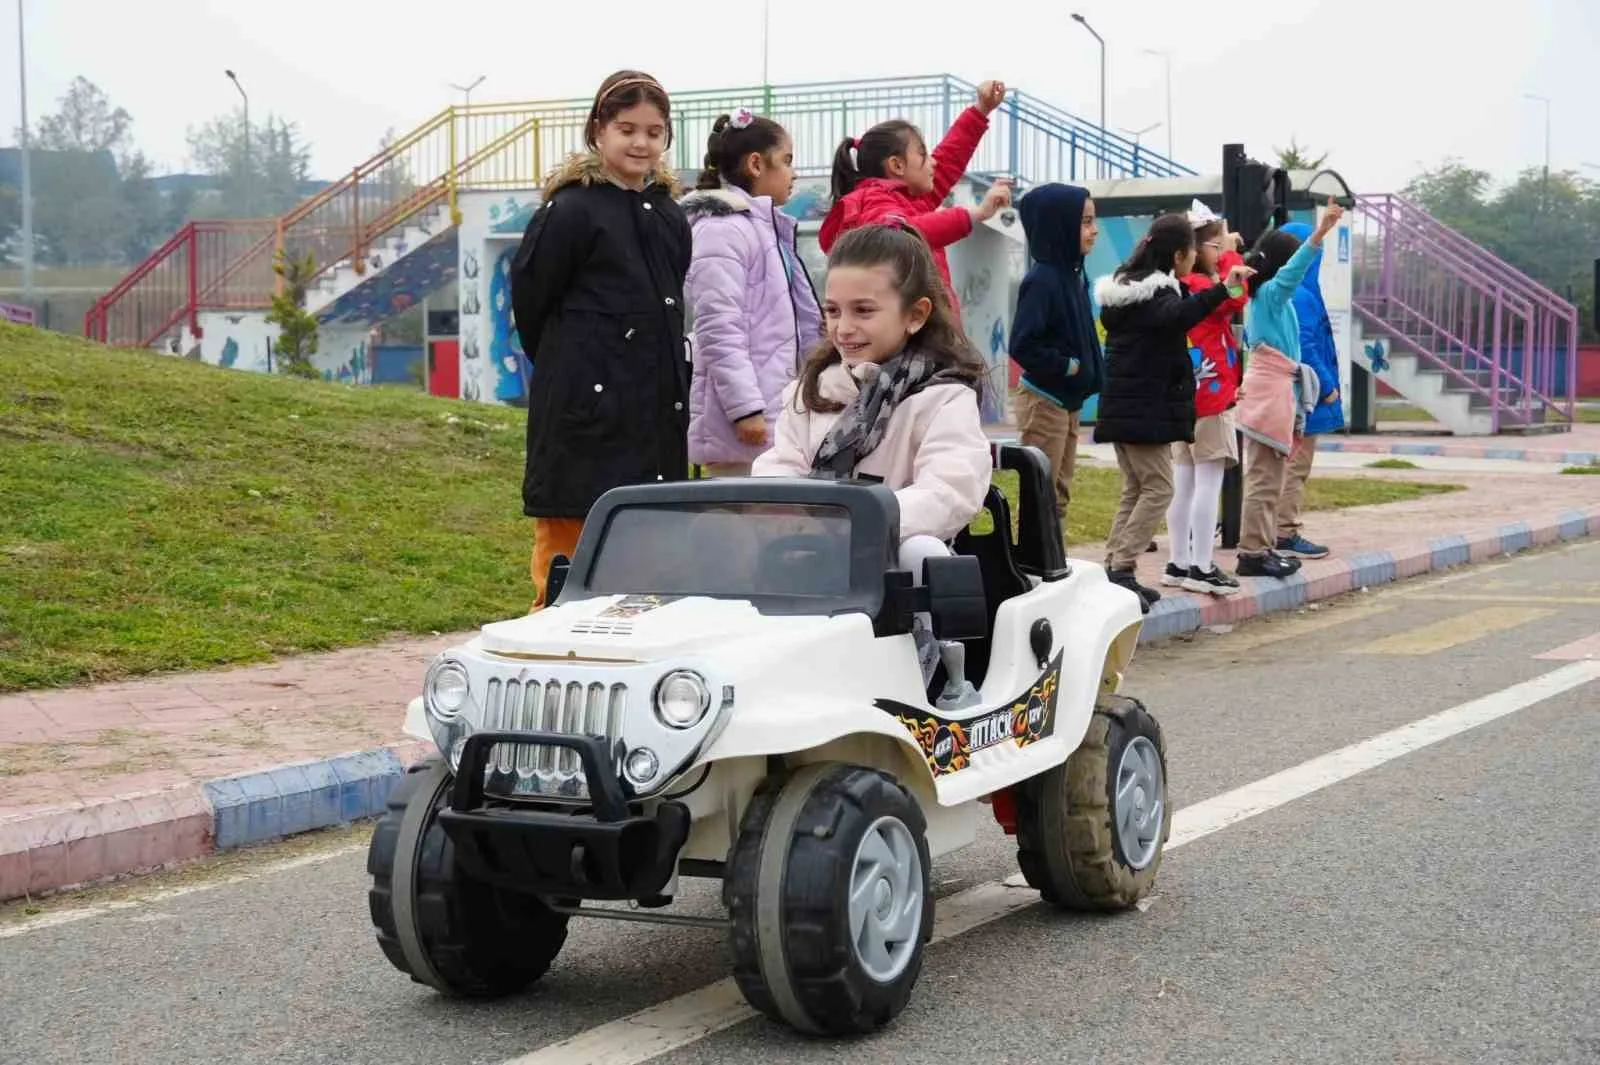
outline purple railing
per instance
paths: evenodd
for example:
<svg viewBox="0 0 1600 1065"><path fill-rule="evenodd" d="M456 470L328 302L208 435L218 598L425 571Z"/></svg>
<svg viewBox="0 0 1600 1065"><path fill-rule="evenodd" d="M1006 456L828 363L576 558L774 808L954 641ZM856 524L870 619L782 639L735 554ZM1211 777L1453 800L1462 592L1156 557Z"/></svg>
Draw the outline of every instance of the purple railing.
<svg viewBox="0 0 1600 1065"><path fill-rule="evenodd" d="M1366 321L1443 373L1453 386L1482 397L1491 411L1491 431L1563 419L1570 428L1575 416L1579 320L1577 308L1398 195L1357 196L1353 228L1354 308Z"/></svg>

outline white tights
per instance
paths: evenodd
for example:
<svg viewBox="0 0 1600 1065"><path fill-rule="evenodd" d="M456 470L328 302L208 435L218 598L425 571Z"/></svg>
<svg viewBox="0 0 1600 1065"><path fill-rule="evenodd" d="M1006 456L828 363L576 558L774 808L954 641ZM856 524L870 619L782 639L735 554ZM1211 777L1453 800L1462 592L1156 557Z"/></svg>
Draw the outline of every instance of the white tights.
<svg viewBox="0 0 1600 1065"><path fill-rule="evenodd" d="M900 568L912 572L914 586L923 585L923 563L925 559L951 556L953 552L946 543L931 535L913 535L900 543L898 558ZM919 660L922 667L924 684L929 683L937 666L939 649L932 635L932 616L926 612L916 612L914 616L914 633L917 637Z"/></svg>
<svg viewBox="0 0 1600 1065"><path fill-rule="evenodd" d="M1193 465L1175 463L1173 470L1174 494L1166 515L1171 544L1170 562L1185 571L1191 566L1208 573L1214 562L1214 537L1220 509L1220 492L1227 461L1217 460Z"/></svg>

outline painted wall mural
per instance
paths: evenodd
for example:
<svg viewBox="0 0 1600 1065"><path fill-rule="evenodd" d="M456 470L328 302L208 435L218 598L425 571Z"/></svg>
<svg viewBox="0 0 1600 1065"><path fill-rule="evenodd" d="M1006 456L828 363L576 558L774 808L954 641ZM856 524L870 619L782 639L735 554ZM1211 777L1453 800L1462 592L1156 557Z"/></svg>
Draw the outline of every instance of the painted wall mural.
<svg viewBox="0 0 1600 1065"><path fill-rule="evenodd" d="M221 367L262 373L275 372L277 357L271 348L279 333L278 326L265 322L265 312L203 312L199 317L203 334L198 345L190 349L189 358ZM318 331L319 351L312 358L312 364L325 380L351 384L371 384L370 328L364 324L321 326Z"/></svg>

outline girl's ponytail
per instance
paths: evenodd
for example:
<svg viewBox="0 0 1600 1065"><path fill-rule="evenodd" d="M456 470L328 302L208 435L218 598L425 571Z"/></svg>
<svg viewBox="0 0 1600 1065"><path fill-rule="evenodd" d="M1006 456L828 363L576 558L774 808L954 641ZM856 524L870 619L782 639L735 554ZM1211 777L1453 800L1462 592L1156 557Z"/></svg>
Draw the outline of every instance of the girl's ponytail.
<svg viewBox="0 0 1600 1065"><path fill-rule="evenodd" d="M846 136L841 142L834 155L831 177L831 198L837 201L852 191L862 176L859 172L852 154L856 144L855 138Z"/></svg>
<svg viewBox="0 0 1600 1065"><path fill-rule="evenodd" d="M1187 216L1173 213L1160 216L1154 220L1127 260L1114 271L1114 278L1119 281L1138 281L1154 273L1173 271L1176 256L1194 246L1194 232Z"/></svg>
<svg viewBox="0 0 1600 1065"><path fill-rule="evenodd" d="M701 190L718 189L721 185L719 162L724 131L731 121L731 115L726 113L717 117L708 138L706 153L703 162L703 168L697 178L695 188Z"/></svg>
<svg viewBox="0 0 1600 1065"><path fill-rule="evenodd" d="M848 194L862 179L886 177L889 159L904 156L914 141L922 141L920 131L909 122L897 119L883 122L872 127L859 138L845 138L836 151L833 164L831 194L835 201Z"/></svg>

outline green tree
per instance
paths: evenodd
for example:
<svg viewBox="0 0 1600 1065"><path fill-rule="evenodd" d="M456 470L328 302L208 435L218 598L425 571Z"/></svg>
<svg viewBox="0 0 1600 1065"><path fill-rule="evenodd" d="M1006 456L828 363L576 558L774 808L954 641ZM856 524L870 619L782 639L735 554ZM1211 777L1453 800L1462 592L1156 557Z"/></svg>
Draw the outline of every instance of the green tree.
<svg viewBox="0 0 1600 1065"><path fill-rule="evenodd" d="M1318 170L1324 165L1328 157L1326 152L1313 158L1308 147L1299 145L1296 139L1292 137L1288 148L1273 148L1278 157L1278 165L1285 170Z"/></svg>
<svg viewBox="0 0 1600 1065"><path fill-rule="evenodd" d="M208 214L226 218L269 217L283 214L301 200L300 186L309 176L310 147L301 138L296 126L269 114L263 122L252 121L247 152L242 110L214 118L197 129L190 128L188 139L191 158L197 170L221 179L222 190L216 202L205 205Z"/></svg>
<svg viewBox="0 0 1600 1065"><path fill-rule="evenodd" d="M1592 339L1593 261L1600 248L1600 187L1573 172L1553 172L1546 177L1541 167L1526 169L1505 186L1496 189L1490 175L1452 159L1415 177L1403 193L1434 216L1564 298L1569 298L1580 307L1580 323L1585 337Z"/></svg>
<svg viewBox="0 0 1600 1065"><path fill-rule="evenodd" d="M80 76L73 79L53 113L42 116L32 137L38 150L34 160L35 225L40 238L40 259L60 265L91 265L109 261L141 258L164 237L160 198L150 181L152 167L132 141L132 115L112 102L96 84Z"/></svg>
<svg viewBox="0 0 1600 1065"><path fill-rule="evenodd" d="M274 261L274 271L283 281L280 292L274 294L266 321L279 327L280 332L273 348L279 359L278 370L282 373L312 379L319 377L310 360L319 348L317 317L304 309L307 287L315 272L314 258L310 253L300 258L291 258L279 250Z"/></svg>

